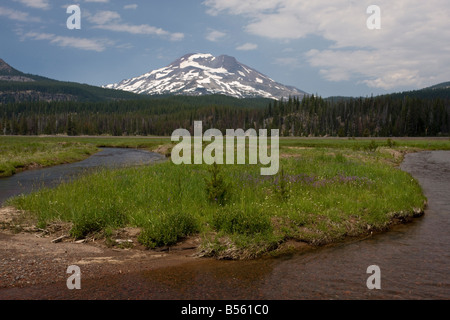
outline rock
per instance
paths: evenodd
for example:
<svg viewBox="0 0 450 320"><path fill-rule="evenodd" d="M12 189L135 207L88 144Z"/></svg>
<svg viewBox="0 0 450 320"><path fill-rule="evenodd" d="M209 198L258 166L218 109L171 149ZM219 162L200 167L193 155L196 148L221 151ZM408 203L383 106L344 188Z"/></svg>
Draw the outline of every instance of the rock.
<svg viewBox="0 0 450 320"><path fill-rule="evenodd" d="M115 242L119 244L126 243L133 243L133 240L129 239L127 240L119 239L114 240L117 241Z"/></svg>

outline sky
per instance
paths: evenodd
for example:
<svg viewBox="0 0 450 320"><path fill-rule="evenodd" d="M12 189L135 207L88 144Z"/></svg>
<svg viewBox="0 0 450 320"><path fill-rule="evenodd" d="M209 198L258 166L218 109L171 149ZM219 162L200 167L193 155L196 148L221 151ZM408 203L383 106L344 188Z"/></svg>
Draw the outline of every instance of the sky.
<svg viewBox="0 0 450 320"><path fill-rule="evenodd" d="M186 53L209 53L216 55L226 54L283 84L294 86L306 92L323 96L367 96L422 88L450 80L450 0L326 0L169 0L163 1L119 0L1 0L0 5L0 58L18 70L59 80L77 82L100 86L121 81L166 66ZM66 10L71 4L80 7L80 29L69 29L67 25L73 13ZM367 9L372 5L378 6L379 12Z"/></svg>

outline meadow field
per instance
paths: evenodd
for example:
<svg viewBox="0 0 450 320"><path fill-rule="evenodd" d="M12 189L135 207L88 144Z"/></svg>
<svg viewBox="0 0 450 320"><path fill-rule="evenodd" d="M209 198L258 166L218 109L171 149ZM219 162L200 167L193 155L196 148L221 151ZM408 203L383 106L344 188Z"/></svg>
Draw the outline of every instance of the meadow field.
<svg viewBox="0 0 450 320"><path fill-rule="evenodd" d="M260 176L260 165L175 165L169 160L163 163L120 169L102 169L51 189L45 189L9 200L7 205L23 210L25 217L43 229L55 223L63 222L69 224L70 239L83 239L93 234L108 241L118 229L130 227L139 229L138 243L149 248L171 246L188 237L198 237L201 241L199 255L225 259L239 259L254 258L277 252L288 243L303 243L316 246L368 235L388 229L395 223L404 222L423 213L426 200L418 183L407 173L397 168L406 152L425 150L450 150L449 138L435 139L384 139L280 138L280 170L276 176ZM93 153L100 147L124 147L154 150L170 155L170 137L0 137L0 164L4 175L13 173L16 168L25 168L31 164L46 166L53 164L79 160Z"/></svg>

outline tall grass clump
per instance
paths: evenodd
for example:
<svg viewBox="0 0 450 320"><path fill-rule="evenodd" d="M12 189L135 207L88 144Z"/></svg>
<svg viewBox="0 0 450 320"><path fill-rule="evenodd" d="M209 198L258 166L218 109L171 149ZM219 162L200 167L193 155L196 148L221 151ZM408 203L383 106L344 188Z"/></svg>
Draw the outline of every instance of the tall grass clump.
<svg viewBox="0 0 450 320"><path fill-rule="evenodd" d="M221 210L217 210L213 216L212 224L215 229L229 234L236 234L251 235L268 232L272 231L272 226L269 214L260 209L249 207L251 208L245 208L227 207Z"/></svg>
<svg viewBox="0 0 450 320"><path fill-rule="evenodd" d="M173 211L166 213L161 213L160 215L154 216L144 225L138 239L142 244L149 248L152 248L176 244L181 239L185 237L199 232L200 228L199 221L192 214L181 211Z"/></svg>
<svg viewBox="0 0 450 320"><path fill-rule="evenodd" d="M285 173L283 166L277 175L275 175L273 186L274 193L278 196L281 201L286 201L289 199L291 191L290 184L291 184L286 174Z"/></svg>

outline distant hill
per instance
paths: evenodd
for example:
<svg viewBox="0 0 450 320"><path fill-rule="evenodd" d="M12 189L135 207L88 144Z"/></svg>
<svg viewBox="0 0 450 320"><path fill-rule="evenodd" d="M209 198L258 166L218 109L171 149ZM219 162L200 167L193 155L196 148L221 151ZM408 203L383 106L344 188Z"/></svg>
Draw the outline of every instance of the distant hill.
<svg viewBox="0 0 450 320"><path fill-rule="evenodd" d="M427 88L425 89L450 89L450 81L448 82L441 83Z"/></svg>
<svg viewBox="0 0 450 320"><path fill-rule="evenodd" d="M439 84L433 86L418 90L408 91L398 93L394 93L389 95L393 98L403 98L407 97L411 98L430 99L435 99L439 98L444 99L450 99L450 82L447 82Z"/></svg>
<svg viewBox="0 0 450 320"><path fill-rule="evenodd" d="M49 102L56 101L80 101L78 102L93 101L123 100L138 99L143 99L143 96L132 93L119 90L112 90L80 83L58 81L41 76L24 73L12 67L0 58L0 104L23 102L32 102L45 101Z"/></svg>
<svg viewBox="0 0 450 320"><path fill-rule="evenodd" d="M26 74L12 67L4 61L5 60L0 59L0 81L15 82L13 81L21 82L25 82L48 81L57 81L51 79L40 76L30 74Z"/></svg>
<svg viewBox="0 0 450 320"><path fill-rule="evenodd" d="M382 95L380 96L386 97L390 97L395 99L409 97L409 98L432 99L440 98L443 99L450 99L450 82L446 82L438 84L432 86L421 89L394 93ZM324 99L324 100L332 102L350 101L355 99L359 99L359 97L337 96L331 96ZM366 98L365 96L361 98Z"/></svg>

